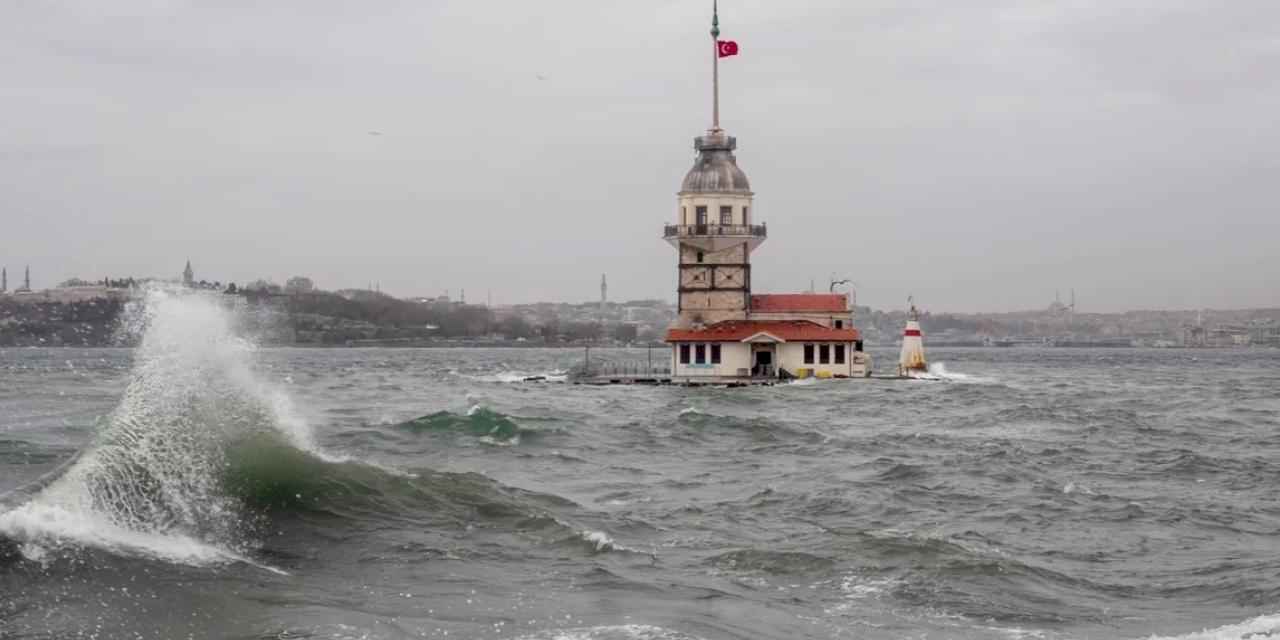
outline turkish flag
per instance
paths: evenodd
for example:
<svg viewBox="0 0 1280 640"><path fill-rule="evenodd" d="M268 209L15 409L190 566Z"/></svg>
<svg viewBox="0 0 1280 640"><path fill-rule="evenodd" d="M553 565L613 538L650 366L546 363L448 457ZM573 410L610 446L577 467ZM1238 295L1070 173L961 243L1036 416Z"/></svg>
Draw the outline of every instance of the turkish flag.
<svg viewBox="0 0 1280 640"><path fill-rule="evenodd" d="M722 58L737 55L739 52L738 44L734 41L729 41L717 41L717 49L718 57Z"/></svg>

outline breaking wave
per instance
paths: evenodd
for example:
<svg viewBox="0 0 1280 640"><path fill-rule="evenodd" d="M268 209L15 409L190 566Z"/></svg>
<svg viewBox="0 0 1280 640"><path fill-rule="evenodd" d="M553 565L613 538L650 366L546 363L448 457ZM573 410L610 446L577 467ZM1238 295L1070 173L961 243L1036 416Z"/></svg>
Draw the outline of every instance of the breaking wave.
<svg viewBox="0 0 1280 640"><path fill-rule="evenodd" d="M522 439L535 438L541 434L540 430L522 426L516 421L525 419L512 417L477 404L473 406L466 412L461 414L448 411L439 411L393 425L394 429L404 432L419 434L428 433L452 433L476 436L483 442L494 444L519 444Z"/></svg>
<svg viewBox="0 0 1280 640"><path fill-rule="evenodd" d="M915 372L908 375L909 378L924 380L934 380L965 383L984 384L996 383L995 379L962 373L949 371L944 362L935 362L928 365L928 372Z"/></svg>
<svg viewBox="0 0 1280 640"><path fill-rule="evenodd" d="M1238 623L1175 636L1149 636L1148 640L1268 640L1280 637L1280 613L1260 616Z"/></svg>
<svg viewBox="0 0 1280 640"><path fill-rule="evenodd" d="M700 640L698 636L694 636L668 629L649 625L629 624L631 625L618 625L572 628L543 631L528 635L519 636L516 640Z"/></svg>
<svg viewBox="0 0 1280 640"><path fill-rule="evenodd" d="M0 549L40 562L53 553L85 547L194 565L228 562L256 563L251 559L261 518L280 513L319 513L344 520L394 516L410 511L457 524L477 516L521 522L542 517L541 510L575 505L560 498L508 488L478 474L423 471L409 474L320 452L306 423L297 417L288 398L253 372L255 343L236 334L237 311L220 296L154 287L130 310L128 329L141 337L124 395L87 448L51 476L8 496L0 516ZM511 444L530 433L507 416L478 406L463 414L440 412L395 425L406 432L460 431ZM590 540L599 547L615 548L611 540Z"/></svg>
<svg viewBox="0 0 1280 640"><path fill-rule="evenodd" d="M545 382L562 383L568 381L568 372L563 370L535 371L520 371L504 368L496 372L481 374L464 374L456 371L451 372L466 379L478 382L499 383Z"/></svg>
<svg viewBox="0 0 1280 640"><path fill-rule="evenodd" d="M284 395L258 377L251 366L255 343L237 334L235 308L219 295L153 287L127 309L123 330L141 338L124 396L87 447L54 476L15 496L23 500L0 514L0 537L9 538L29 558L43 558L48 550L80 545L189 563L247 561L241 528L243 504L226 489L226 470L232 466L228 454L236 442L270 439L320 459L310 432Z"/></svg>

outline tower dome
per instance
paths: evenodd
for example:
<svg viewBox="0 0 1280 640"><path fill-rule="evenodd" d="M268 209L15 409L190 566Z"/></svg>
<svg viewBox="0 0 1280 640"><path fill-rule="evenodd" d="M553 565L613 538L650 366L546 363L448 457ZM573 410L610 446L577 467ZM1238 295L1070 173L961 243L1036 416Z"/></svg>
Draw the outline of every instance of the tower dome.
<svg viewBox="0 0 1280 640"><path fill-rule="evenodd" d="M733 151L736 147L736 138L725 134L719 130L712 130L707 135L696 137L694 147L699 152L695 163L685 176L681 188L680 194L699 193L719 193L732 192L750 194L750 186L746 175L737 165Z"/></svg>

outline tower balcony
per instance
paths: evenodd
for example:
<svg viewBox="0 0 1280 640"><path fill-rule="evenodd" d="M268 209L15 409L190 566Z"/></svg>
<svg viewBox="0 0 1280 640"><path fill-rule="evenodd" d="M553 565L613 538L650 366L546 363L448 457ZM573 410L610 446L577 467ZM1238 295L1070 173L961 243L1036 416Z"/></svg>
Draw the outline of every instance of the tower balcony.
<svg viewBox="0 0 1280 640"><path fill-rule="evenodd" d="M767 238L767 229L765 225L704 224L686 225L669 225L664 225L664 239L673 246L678 247L682 244L694 245L710 253L747 242L752 250Z"/></svg>

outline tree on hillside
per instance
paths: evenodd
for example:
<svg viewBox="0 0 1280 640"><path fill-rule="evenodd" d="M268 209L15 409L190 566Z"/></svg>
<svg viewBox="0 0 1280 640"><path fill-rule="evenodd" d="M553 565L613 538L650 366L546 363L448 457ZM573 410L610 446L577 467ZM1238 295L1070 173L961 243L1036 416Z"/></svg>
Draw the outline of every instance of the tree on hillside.
<svg viewBox="0 0 1280 640"><path fill-rule="evenodd" d="M526 338L532 336L532 330L527 321L520 314L512 314L500 320L497 326L497 331L509 339L520 338Z"/></svg>
<svg viewBox="0 0 1280 640"><path fill-rule="evenodd" d="M636 340L638 335L638 327L634 324L620 324L613 327L613 338L620 342L632 342Z"/></svg>
<svg viewBox="0 0 1280 640"><path fill-rule="evenodd" d="M245 285L242 290L260 293L280 293L282 290L279 285L263 279L259 279Z"/></svg>
<svg viewBox="0 0 1280 640"><path fill-rule="evenodd" d="M571 322L564 326L564 334L567 339L571 341L592 341L599 340L603 333L601 324L594 322Z"/></svg>
<svg viewBox="0 0 1280 640"><path fill-rule="evenodd" d="M314 283L310 278L303 276L294 276L286 281L284 288L285 292L291 294L303 294L315 291L315 287Z"/></svg>

